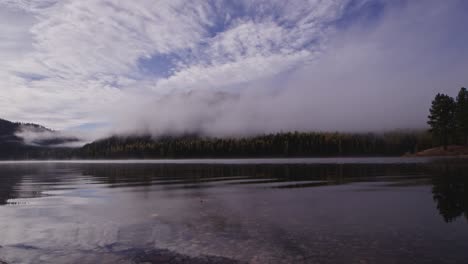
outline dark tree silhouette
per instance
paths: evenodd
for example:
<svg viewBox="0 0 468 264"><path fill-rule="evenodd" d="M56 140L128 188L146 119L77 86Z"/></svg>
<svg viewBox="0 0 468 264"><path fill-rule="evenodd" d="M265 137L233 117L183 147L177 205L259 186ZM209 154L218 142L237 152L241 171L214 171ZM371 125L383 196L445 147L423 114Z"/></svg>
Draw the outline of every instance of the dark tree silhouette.
<svg viewBox="0 0 468 264"><path fill-rule="evenodd" d="M216 157L220 158L239 157L302 157L325 156L392 156L415 152L421 149L429 148L432 142L430 136L427 132L401 131L403 132L391 132L380 134L323 133L305 132L281 133L239 138L218 138L194 136L188 136L154 138L150 136L128 137L120 137L116 136L96 141L86 145L74 153L77 158L198 158L211 158Z"/></svg>
<svg viewBox="0 0 468 264"><path fill-rule="evenodd" d="M15 123L0 119L0 160L23 159L64 159L83 158L87 159L102 158L219 158L242 157L298 157L331 156L394 156L415 152L432 146L430 134L426 131L409 131L405 130L382 133L343 133L311 132L292 132L260 135L248 137L225 137L221 138L207 137L195 134L164 136L155 138L151 136L115 136L90 143L81 148L71 148L47 147L63 140L74 140L61 138L40 142L43 144L33 146L24 144L22 139L14 134L21 126L26 124Z"/></svg>
<svg viewBox="0 0 468 264"><path fill-rule="evenodd" d="M455 102L453 98L447 95L438 93L432 102L428 123L431 127L431 131L435 137L439 139L442 143L445 150L449 142L449 138L453 133L455 129L455 110L456 106Z"/></svg>
<svg viewBox="0 0 468 264"><path fill-rule="evenodd" d="M463 144L468 144L468 92L466 88L461 88L458 94L456 103L456 107L455 116L457 128L458 133L463 141Z"/></svg>
<svg viewBox="0 0 468 264"><path fill-rule="evenodd" d="M451 222L462 216L463 216L468 220L468 169L466 164L442 164L431 169L433 189L432 187L433 198L436 203L437 209L446 222Z"/></svg>

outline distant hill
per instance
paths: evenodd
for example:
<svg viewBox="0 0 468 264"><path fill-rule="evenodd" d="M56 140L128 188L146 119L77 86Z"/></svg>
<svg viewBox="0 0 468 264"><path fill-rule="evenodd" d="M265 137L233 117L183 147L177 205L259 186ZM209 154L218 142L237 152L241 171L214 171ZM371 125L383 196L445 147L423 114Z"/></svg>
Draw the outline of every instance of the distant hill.
<svg viewBox="0 0 468 264"><path fill-rule="evenodd" d="M40 125L31 123L26 123L12 122L4 119L0 119L0 159L20 159L43 158L53 154L59 155L57 154L64 152L62 148L58 148L56 147L68 143L78 141L78 139L73 137L66 137L62 136L57 132ZM28 139L24 140L26 135L28 135Z"/></svg>
<svg viewBox="0 0 468 264"><path fill-rule="evenodd" d="M19 129L20 125L19 123L15 123L2 119L0 119L0 144L4 143L13 144L18 144L22 142L22 140L15 135L16 131Z"/></svg>
<svg viewBox="0 0 468 264"><path fill-rule="evenodd" d="M343 156L399 156L416 152L433 147L430 134L426 131L398 131L383 133L340 133L318 132L291 132L268 134L246 137L206 137L195 134L178 136L153 137L149 135L141 136L124 136L118 135L98 140L78 148L66 148L67 143L79 141L75 137L66 137L57 132L36 124L30 124L16 123L0 119L0 160L23 159L69 159L73 158L88 159L126 159L131 158L140 159L175 158L234 158L265 157L320 157Z"/></svg>

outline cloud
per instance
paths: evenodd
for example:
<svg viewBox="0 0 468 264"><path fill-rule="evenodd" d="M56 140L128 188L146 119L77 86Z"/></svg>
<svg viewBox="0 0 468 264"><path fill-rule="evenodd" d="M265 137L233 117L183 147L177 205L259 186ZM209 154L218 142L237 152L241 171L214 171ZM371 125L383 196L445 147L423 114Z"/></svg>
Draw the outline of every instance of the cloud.
<svg viewBox="0 0 468 264"><path fill-rule="evenodd" d="M212 135L257 133L290 130L376 130L424 126L428 104L435 91L453 92L467 82L467 55L464 11L468 7L460 0L440 1L322 0L270 1L257 0L231 1L149 1L72 0L56 1L48 0L18 1L2 0L0 4L0 35L5 36L0 45L0 73L0 109L4 118L20 121L37 122L56 129L71 129L93 123L108 124L106 132L143 131L155 134L200 131Z"/></svg>
<svg viewBox="0 0 468 264"><path fill-rule="evenodd" d="M459 2L454 1L449 5L432 2L426 7L416 3L403 6L393 6L388 8L383 16L370 27L357 24L341 32L337 32L316 57L306 57L289 72L277 65L289 61L282 58L278 63L264 63L277 71L268 78L249 79L250 74L260 77L266 77L244 64L238 67L239 71L224 70L226 63L213 69L221 72L212 75L223 83L210 85L214 82L205 75L211 72L209 67L188 75L198 77L189 81L179 80L195 91L172 95L160 101L150 101L143 106L147 114L140 114L138 122L155 134L168 133L183 133L194 130L213 135L231 135L261 133L293 130L306 131L310 130L347 131L378 131L402 128L418 129L425 128L428 109L433 96L438 92L445 92L453 95L460 87L468 82L466 74L468 55L463 45L468 37L462 33L465 19ZM196 92L207 86L217 87L228 83L227 96L213 100L220 94L203 92ZM232 78L247 79L240 87L233 84ZM118 126L123 127L130 122L125 117ZM457 36L456 45L450 42ZM208 105L207 100L217 102ZM132 124L128 129L139 127ZM254 65L263 65L257 61ZM134 100L141 103L145 100Z"/></svg>
<svg viewBox="0 0 468 264"><path fill-rule="evenodd" d="M78 139L74 133L66 132L61 132L49 130L42 127L35 127L26 125L22 125L15 135L23 139L23 142L28 145L37 146L60 147L76 147L81 146L86 143L89 138L84 138Z"/></svg>

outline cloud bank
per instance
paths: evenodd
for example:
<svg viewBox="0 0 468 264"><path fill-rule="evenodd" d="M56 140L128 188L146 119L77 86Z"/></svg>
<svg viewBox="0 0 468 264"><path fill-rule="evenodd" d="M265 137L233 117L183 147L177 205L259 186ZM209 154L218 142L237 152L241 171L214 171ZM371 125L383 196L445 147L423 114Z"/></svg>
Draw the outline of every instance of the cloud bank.
<svg viewBox="0 0 468 264"><path fill-rule="evenodd" d="M85 131L97 137L110 133L151 133L155 135L171 133L202 132L209 135L234 135L296 130L325 130L358 131L424 127L431 98L438 92L455 93L460 87L468 84L468 35L464 27L468 22L465 15L468 6L463 0L435 1L329 0L264 1L260 0L228 1L164 1L142 0L135 1L99 0L62 1L46 0L22 1L0 0L0 59L0 108L3 118L26 122L36 122L57 129Z"/></svg>

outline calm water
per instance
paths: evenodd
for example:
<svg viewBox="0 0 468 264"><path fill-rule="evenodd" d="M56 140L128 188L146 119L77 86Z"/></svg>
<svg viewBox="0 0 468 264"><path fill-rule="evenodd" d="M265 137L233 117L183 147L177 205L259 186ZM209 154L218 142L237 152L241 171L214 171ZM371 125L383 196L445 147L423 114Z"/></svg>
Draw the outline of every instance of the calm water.
<svg viewBox="0 0 468 264"><path fill-rule="evenodd" d="M377 158L352 159L235 160L142 161L110 162L43 162L0 163L0 263L250 263L468 263L468 160L448 160Z"/></svg>

